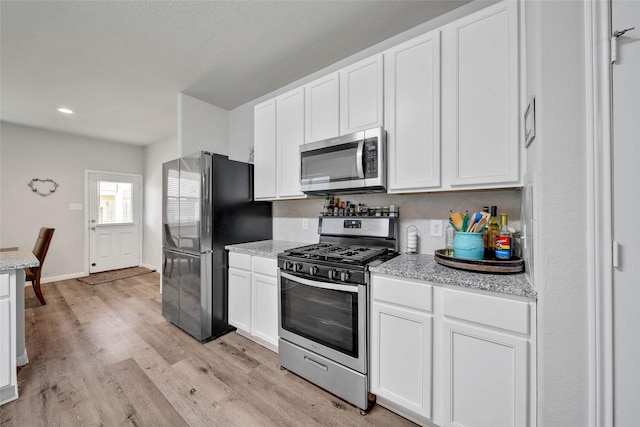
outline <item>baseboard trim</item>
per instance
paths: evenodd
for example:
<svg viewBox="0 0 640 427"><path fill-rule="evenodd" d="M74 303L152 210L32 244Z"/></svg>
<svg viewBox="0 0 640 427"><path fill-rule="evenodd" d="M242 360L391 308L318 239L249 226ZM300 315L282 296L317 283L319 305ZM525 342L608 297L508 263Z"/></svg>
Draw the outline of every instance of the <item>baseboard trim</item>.
<svg viewBox="0 0 640 427"><path fill-rule="evenodd" d="M18 355L16 358L16 362L17 366L23 366L27 364L28 364L29 361L26 349L25 350L22 355Z"/></svg>

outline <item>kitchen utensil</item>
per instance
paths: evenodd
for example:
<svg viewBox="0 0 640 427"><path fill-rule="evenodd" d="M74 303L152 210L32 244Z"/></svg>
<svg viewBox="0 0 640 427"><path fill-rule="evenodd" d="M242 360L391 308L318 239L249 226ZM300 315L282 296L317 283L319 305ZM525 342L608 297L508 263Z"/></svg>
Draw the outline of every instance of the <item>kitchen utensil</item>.
<svg viewBox="0 0 640 427"><path fill-rule="evenodd" d="M463 231L463 218L460 212L453 212L455 213L451 213L450 218L452 224L456 231Z"/></svg>

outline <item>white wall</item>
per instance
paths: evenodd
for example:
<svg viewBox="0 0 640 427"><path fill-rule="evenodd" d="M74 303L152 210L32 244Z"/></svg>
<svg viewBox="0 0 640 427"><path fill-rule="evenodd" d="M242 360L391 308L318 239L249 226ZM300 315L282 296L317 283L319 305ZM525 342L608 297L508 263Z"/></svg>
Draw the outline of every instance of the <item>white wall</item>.
<svg viewBox="0 0 640 427"><path fill-rule="evenodd" d="M577 1L534 2L529 0L526 4L527 50L527 93L536 95L536 137L528 151L529 172L532 177L537 218L537 225L535 235L535 286L538 290L538 426L587 426L589 412L588 363L587 270L585 264L587 257L587 240L582 222L587 212L586 191L586 143L585 58L584 3Z"/></svg>
<svg viewBox="0 0 640 427"><path fill-rule="evenodd" d="M42 282L85 275L85 210L69 210L69 203L85 204L84 174L86 169L142 175L144 170L143 147L117 143L0 122L0 186L1 190L0 209L2 221L0 225L0 247L17 247L32 250L40 227L52 227L56 229L42 272ZM52 179L60 185L54 193L44 198L32 192L27 185L33 178Z"/></svg>
<svg viewBox="0 0 640 427"><path fill-rule="evenodd" d="M229 112L229 158L232 160L240 161L249 163L249 156L254 144L254 128L253 124L254 118L253 104L249 103L239 107Z"/></svg>
<svg viewBox="0 0 640 427"><path fill-rule="evenodd" d="M177 97L178 107L178 149L181 157L202 150L224 155L229 155L229 112L221 108L182 93Z"/></svg>
<svg viewBox="0 0 640 427"><path fill-rule="evenodd" d="M161 251L162 243L162 163L179 157L176 136L172 136L145 147L144 152L145 159L144 176L144 204L145 208L144 217L144 243L143 264L149 268L160 270L162 261L162 255Z"/></svg>

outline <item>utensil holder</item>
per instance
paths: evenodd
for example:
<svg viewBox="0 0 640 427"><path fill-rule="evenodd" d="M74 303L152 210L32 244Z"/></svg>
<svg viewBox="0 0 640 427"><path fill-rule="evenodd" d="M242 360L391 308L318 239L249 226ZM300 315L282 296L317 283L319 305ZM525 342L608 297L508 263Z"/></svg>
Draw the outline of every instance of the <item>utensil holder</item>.
<svg viewBox="0 0 640 427"><path fill-rule="evenodd" d="M482 237L482 233L456 232L454 239L454 256L457 258L480 260L484 259L484 241Z"/></svg>

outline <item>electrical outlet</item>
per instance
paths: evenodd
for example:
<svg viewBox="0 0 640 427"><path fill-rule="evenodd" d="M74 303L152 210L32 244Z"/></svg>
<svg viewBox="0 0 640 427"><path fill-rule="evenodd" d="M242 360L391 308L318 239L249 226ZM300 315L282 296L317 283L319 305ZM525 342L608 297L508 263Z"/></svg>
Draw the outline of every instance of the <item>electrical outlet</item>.
<svg viewBox="0 0 640 427"><path fill-rule="evenodd" d="M302 221L302 230L308 230L309 228L309 222L308 218L303 218Z"/></svg>
<svg viewBox="0 0 640 427"><path fill-rule="evenodd" d="M430 235L433 237L442 237L443 235L443 221L441 220L431 220L430 225L431 226Z"/></svg>

